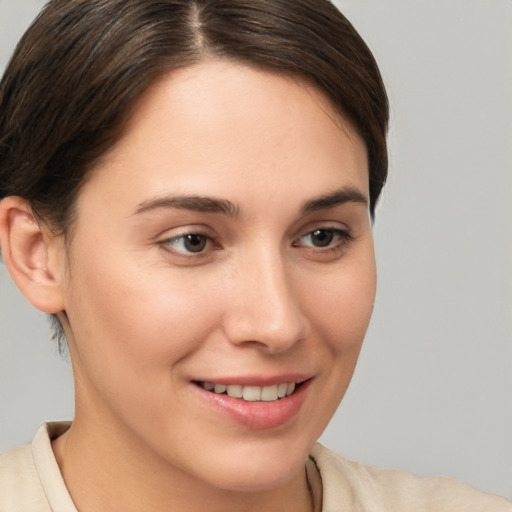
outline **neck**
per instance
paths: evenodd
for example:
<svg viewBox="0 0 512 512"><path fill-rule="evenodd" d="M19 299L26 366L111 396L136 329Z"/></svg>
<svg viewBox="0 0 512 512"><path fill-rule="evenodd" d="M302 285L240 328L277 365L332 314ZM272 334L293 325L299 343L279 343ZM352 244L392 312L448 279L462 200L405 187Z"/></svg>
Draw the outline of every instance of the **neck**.
<svg viewBox="0 0 512 512"><path fill-rule="evenodd" d="M161 458L150 449L132 436L118 428L105 428L105 421L94 424L82 422L77 410L77 417L68 431L53 442L53 448L67 487L78 509L82 512L97 512L111 510L165 512L173 511L188 512L228 512L279 511L307 512L314 510L304 468L289 481L274 488L259 490L244 491L222 488L200 480L185 472L168 461Z"/></svg>

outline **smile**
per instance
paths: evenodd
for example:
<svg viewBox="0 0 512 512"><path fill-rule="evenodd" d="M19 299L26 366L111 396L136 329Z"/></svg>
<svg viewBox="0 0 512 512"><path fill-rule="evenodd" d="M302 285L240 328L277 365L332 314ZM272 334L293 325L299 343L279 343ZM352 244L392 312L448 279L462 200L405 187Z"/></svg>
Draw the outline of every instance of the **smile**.
<svg viewBox="0 0 512 512"><path fill-rule="evenodd" d="M275 378L250 377L246 376L240 378L232 377L215 381L195 379L191 381L199 398L211 408L225 418L245 428L249 428L253 430L270 429L281 427L289 423L298 415L305 400L308 395L308 390L314 379L312 375L288 375Z"/></svg>
<svg viewBox="0 0 512 512"><path fill-rule="evenodd" d="M266 402L270 402L285 398L291 395L299 384L294 382L288 383L281 383L276 385L264 386L264 387L248 385L227 385L216 383L201 381L196 382L196 384L207 391L221 395L226 395L232 398L240 399L249 402L255 402L259 401Z"/></svg>

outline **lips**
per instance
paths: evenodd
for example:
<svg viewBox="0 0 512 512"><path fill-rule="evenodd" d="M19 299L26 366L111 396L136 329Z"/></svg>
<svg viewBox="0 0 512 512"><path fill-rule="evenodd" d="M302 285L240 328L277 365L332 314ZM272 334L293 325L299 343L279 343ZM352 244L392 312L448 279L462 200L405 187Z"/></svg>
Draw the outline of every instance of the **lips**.
<svg viewBox="0 0 512 512"><path fill-rule="evenodd" d="M307 391L313 379L309 378L287 376L270 382L264 381L256 385L255 380L239 379L220 380L216 382L204 380L192 380L193 387L201 398L203 402L221 418L250 429L257 430L278 428L287 425L298 415L306 397Z"/></svg>

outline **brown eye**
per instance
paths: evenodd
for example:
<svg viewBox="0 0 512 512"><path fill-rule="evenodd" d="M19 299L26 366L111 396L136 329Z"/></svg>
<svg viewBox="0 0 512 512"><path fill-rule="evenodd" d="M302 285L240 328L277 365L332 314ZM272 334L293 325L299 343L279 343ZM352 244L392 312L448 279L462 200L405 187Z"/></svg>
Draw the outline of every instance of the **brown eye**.
<svg viewBox="0 0 512 512"><path fill-rule="evenodd" d="M201 253L207 249L211 241L208 236L198 233L189 233L175 237L174 237L163 242L164 245L174 252L185 255L190 254L196 254Z"/></svg>
<svg viewBox="0 0 512 512"><path fill-rule="evenodd" d="M311 245L318 247L325 247L331 244L334 238L334 230L319 229L311 233L310 236Z"/></svg>
<svg viewBox="0 0 512 512"><path fill-rule="evenodd" d="M202 235L193 233L195 234L190 234L183 237L184 238L183 245L187 251L195 253L203 251L205 249L207 242L207 238Z"/></svg>
<svg viewBox="0 0 512 512"><path fill-rule="evenodd" d="M335 250L343 247L353 239L353 238L350 232L346 230L337 228L330 228L326 227L317 229L316 229L304 235L292 244L296 247L300 247L321 250Z"/></svg>

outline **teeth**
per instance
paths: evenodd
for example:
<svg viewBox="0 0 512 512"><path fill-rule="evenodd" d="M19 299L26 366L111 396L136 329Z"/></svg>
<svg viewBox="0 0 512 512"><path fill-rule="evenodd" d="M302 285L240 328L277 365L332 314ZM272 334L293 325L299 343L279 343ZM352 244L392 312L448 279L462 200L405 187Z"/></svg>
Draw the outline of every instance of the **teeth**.
<svg viewBox="0 0 512 512"><path fill-rule="evenodd" d="M260 401L261 399L261 388L257 386L244 386L243 391L243 399L246 401Z"/></svg>
<svg viewBox="0 0 512 512"><path fill-rule="evenodd" d="M263 388L262 387L261 396L261 400L264 401L274 401L278 399L278 390L277 386L268 386Z"/></svg>
<svg viewBox="0 0 512 512"><path fill-rule="evenodd" d="M228 385L227 388L227 395L233 398L242 398L243 396L243 387L240 385Z"/></svg>
<svg viewBox="0 0 512 512"><path fill-rule="evenodd" d="M227 386L220 384L215 384L214 387L214 392L218 394L222 394L223 393L227 390Z"/></svg>
<svg viewBox="0 0 512 512"><path fill-rule="evenodd" d="M288 383L283 383L278 385L278 397L281 398L285 397L287 394Z"/></svg>
<svg viewBox="0 0 512 512"><path fill-rule="evenodd" d="M296 388L296 384L294 382L290 383L283 383L276 385L262 387L256 386L228 385L216 384L209 382L200 382L199 385L208 391L211 391L217 394L226 394L233 398L241 398L246 401L274 401L288 396L293 393Z"/></svg>

